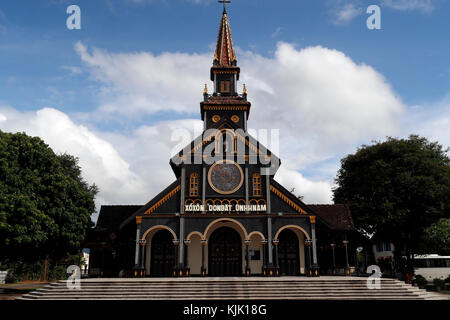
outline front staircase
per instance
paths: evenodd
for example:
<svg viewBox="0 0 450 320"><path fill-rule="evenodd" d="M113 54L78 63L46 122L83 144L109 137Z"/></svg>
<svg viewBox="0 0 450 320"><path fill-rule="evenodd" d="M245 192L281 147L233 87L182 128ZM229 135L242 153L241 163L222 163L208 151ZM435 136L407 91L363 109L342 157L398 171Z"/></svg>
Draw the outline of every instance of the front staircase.
<svg viewBox="0 0 450 320"><path fill-rule="evenodd" d="M68 289L64 280L51 284L22 296L20 300L199 300L204 299L209 300L264 299L303 300L406 300L433 300L448 299L443 295L430 293L394 279L381 279L381 289L367 289L366 278L356 277L323 277L313 278L291 277L267 278L250 277L220 278L166 278L112 279L101 278L81 280L81 289Z"/></svg>

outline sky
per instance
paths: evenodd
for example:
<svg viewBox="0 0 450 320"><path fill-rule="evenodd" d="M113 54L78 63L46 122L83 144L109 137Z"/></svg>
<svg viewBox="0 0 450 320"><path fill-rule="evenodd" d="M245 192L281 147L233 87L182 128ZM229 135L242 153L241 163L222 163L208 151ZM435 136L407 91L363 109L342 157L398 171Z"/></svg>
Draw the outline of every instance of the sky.
<svg viewBox="0 0 450 320"><path fill-rule="evenodd" d="M0 131L21 132L40 137L58 153L66 152L78 157L86 180L99 186L100 192L96 199L97 209L103 204L144 204L176 179L168 163L179 145L189 141L202 129L199 108L205 82L212 89L209 74L223 5L210 0L1 0L0 5ZM304 198L305 203L332 203L332 190L341 159L363 145L382 140L389 136L404 138L411 134L419 134L440 143L446 148L450 146L450 22L450 0L303 0L299 1L233 0L227 9L241 74L240 91L245 82L252 105L248 126L256 137L264 135L265 130L279 130L279 145L275 148L283 163L274 179ZM66 22L70 15L65 10L74 3L81 9L81 29L68 30ZM381 8L381 30L368 30L366 23L371 14L366 11L371 4Z"/></svg>

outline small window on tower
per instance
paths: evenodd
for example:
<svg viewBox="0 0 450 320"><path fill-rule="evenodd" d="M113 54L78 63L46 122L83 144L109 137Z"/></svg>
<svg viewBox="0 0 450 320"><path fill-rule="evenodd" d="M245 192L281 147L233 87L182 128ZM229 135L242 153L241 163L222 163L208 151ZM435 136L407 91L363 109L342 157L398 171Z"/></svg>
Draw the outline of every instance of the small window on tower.
<svg viewBox="0 0 450 320"><path fill-rule="evenodd" d="M230 93L231 89L231 82L229 81L221 81L220 84L220 91L223 93Z"/></svg>
<svg viewBox="0 0 450 320"><path fill-rule="evenodd" d="M262 195L261 184L261 175L257 173L253 174L253 196L260 196Z"/></svg>
<svg viewBox="0 0 450 320"><path fill-rule="evenodd" d="M199 195L199 177L197 173L192 173L190 176L189 192L189 196L191 197L195 197Z"/></svg>

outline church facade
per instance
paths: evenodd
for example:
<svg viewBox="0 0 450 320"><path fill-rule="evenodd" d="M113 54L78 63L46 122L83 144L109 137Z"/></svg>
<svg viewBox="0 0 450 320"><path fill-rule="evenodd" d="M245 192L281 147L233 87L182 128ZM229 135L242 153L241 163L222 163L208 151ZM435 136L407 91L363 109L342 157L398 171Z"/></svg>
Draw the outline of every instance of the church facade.
<svg viewBox="0 0 450 320"><path fill-rule="evenodd" d="M265 276L295 275L318 276L322 274L334 274L340 267L348 273L352 258L348 237L354 228L350 213L346 205L307 205L277 182L274 177L281 162L279 158L247 132L247 121L250 115L251 104L247 99L246 86L240 94L237 89L240 73L231 35L231 30L227 13L224 8L220 24L216 48L210 74L215 89L209 94L206 85L200 105L201 118L204 123L204 132L169 161L175 176L174 182L143 206L102 206L97 224L85 245L91 249L90 274L96 276L228 276L260 275Z"/></svg>

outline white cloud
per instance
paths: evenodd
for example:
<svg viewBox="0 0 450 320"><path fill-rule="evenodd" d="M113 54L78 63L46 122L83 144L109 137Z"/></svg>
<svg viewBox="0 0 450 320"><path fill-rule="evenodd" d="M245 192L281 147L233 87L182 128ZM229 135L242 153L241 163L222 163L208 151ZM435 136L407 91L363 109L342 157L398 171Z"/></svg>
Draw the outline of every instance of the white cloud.
<svg viewBox="0 0 450 320"><path fill-rule="evenodd" d="M313 47L297 50L291 44L279 43L274 59L268 59L248 52L242 67L243 72L242 81L247 83L249 98L253 104L249 122L250 127L280 129L281 146L280 147L281 157L285 164L298 169L305 169L309 166L352 151L355 145L398 132L397 122L405 111L405 107L392 90L382 75L366 64L357 64L341 52L321 47ZM247 75L251 75L251 79L260 79L256 82L247 81Z"/></svg>
<svg viewBox="0 0 450 320"><path fill-rule="evenodd" d="M99 113L117 113L122 115L151 114L163 111L173 111L179 113L193 113L198 111L198 103L203 91L203 85L209 78L209 66L212 61L212 54L204 55L177 53L166 53L156 56L146 52L122 54L111 54L95 48L90 54L87 48L79 41L75 47L82 60L89 68L93 76L102 83L101 102Z"/></svg>
<svg viewBox="0 0 450 320"><path fill-rule="evenodd" d="M450 124L450 98L436 105L433 115L422 107L406 108L383 76L371 67L362 63L356 63L342 52L317 46L299 49L281 41L278 45L274 56L269 58L250 52L239 52L242 84L246 82L252 104L249 127L256 129L280 129L280 155L283 163L275 178L288 189L294 188L298 194L304 195L306 203L330 203L331 189L340 158L356 150L361 144L390 135L398 136L416 132L439 140L450 146L450 141L441 139ZM182 129L193 139L193 130L202 126L201 120L187 118L199 112L199 103L202 97L202 84L208 81L212 54L165 53L158 55L147 53L111 53L97 49L88 50L82 43L77 43L76 48L88 72L97 80L100 87L100 107L92 113L97 116L96 121L83 120L90 124L89 128L74 122L66 115L54 109L45 108L35 112L18 112L11 108L0 108L0 129L8 131L22 131L42 137L57 153L66 151L79 157L86 179L101 186L99 204L138 204L146 202L175 179L168 162L178 141L171 141L173 130ZM102 117L138 117L144 114L154 114L160 111L176 112L185 115L185 119L173 121L156 121L154 125L138 127L127 133L109 132L92 129Z"/></svg>
<svg viewBox="0 0 450 320"><path fill-rule="evenodd" d="M335 24L340 25L345 24L362 14L363 11L361 7L359 7L353 3L347 3L345 4L336 6L332 11L334 17L333 22Z"/></svg>
<svg viewBox="0 0 450 320"><path fill-rule="evenodd" d="M82 73L82 69L80 67L74 66L63 66L62 69L69 71L69 73L71 76L78 75Z"/></svg>
<svg viewBox="0 0 450 320"><path fill-rule="evenodd" d="M406 11L417 10L428 13L433 11L434 9L434 5L433 0L383 0L382 3L383 6L391 8L397 10Z"/></svg>
<svg viewBox="0 0 450 320"><path fill-rule="evenodd" d="M84 126L75 124L67 115L55 109L49 108L44 108L35 112L19 112L14 109L6 107L0 107L0 118L5 120L0 122L0 129L9 132L24 132L32 136L39 136L58 153L66 152L79 158L79 162L85 179L90 183L95 183L102 189L97 202L105 204L116 203L133 203L137 201L142 202L142 191L145 186L143 179L130 170L130 166L118 153L112 144L100 138L93 132Z"/></svg>
<svg viewBox="0 0 450 320"><path fill-rule="evenodd" d="M290 191L294 188L294 194L304 196L303 200L307 203L312 204L327 204L332 203L332 193L331 189L332 185L329 181L312 181L309 179L305 178L302 174L297 171L288 169L284 166L281 166L277 174L276 179L277 181Z"/></svg>
<svg viewBox="0 0 450 320"><path fill-rule="evenodd" d="M272 38L275 38L281 35L282 31L285 28L279 27L276 28L276 29L271 35Z"/></svg>
<svg viewBox="0 0 450 320"><path fill-rule="evenodd" d="M249 52L241 52L239 61L242 71L241 83L247 83L249 98L253 105L250 117L249 128L280 129L280 155L287 171L294 172L315 166L320 175L309 182L317 181L319 191L323 189L325 179L331 185L335 167L328 163L354 150L355 146L379 138L398 133L397 122L406 109L381 74L366 64L357 64L341 52L321 47L295 49L292 45L280 42L274 57L268 58ZM158 56L147 53L109 53L95 48L90 50L81 43L76 43L76 49L89 71L101 84L101 105L95 113L99 117L134 117L165 111L188 114L198 114L202 84L208 80L212 54L164 53ZM121 144L130 146L120 154L133 153L135 141ZM144 158L144 150L136 147L138 154L129 158L140 159ZM168 156L157 170L165 173ZM319 199L329 199L329 192L320 192ZM151 161L159 161L159 154ZM139 132L133 138L139 140Z"/></svg>
<svg viewBox="0 0 450 320"><path fill-rule="evenodd" d="M432 141L439 141L439 143L443 145L444 149L450 147L450 92L440 101L426 105L415 106L411 108L411 110L404 122L404 126L407 133L415 134L419 134L426 137Z"/></svg>

